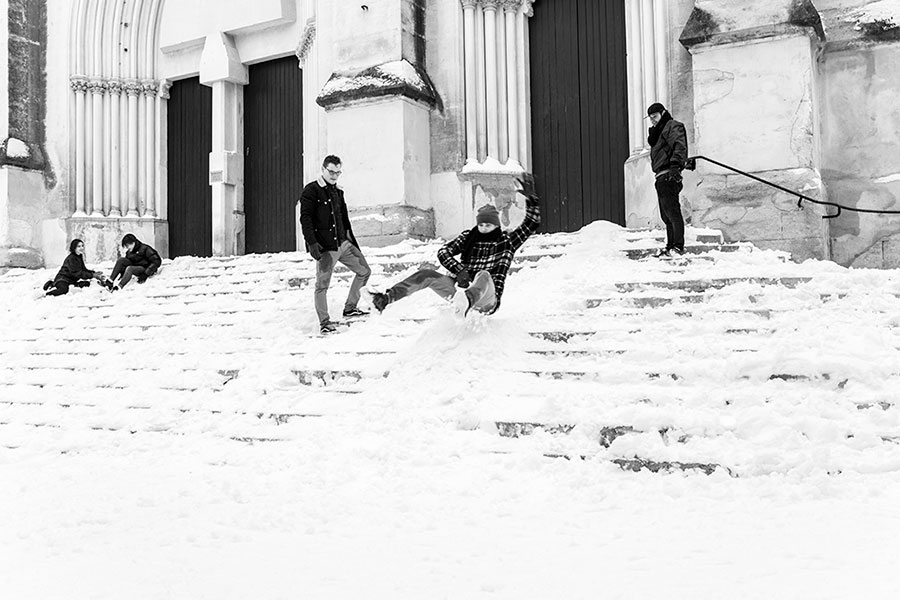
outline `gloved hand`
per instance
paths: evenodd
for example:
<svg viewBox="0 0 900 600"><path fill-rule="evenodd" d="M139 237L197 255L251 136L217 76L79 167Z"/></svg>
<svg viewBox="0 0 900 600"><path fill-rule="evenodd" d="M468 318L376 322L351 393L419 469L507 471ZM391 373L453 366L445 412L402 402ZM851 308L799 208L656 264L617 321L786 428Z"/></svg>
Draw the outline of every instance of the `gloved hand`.
<svg viewBox="0 0 900 600"><path fill-rule="evenodd" d="M523 173L522 177L516 178L520 187L519 192L528 199L537 199L538 197L536 193L534 176L530 173Z"/></svg>
<svg viewBox="0 0 900 600"><path fill-rule="evenodd" d="M145 272L136 276L137 283L142 284L147 280L148 276Z"/></svg>
<svg viewBox="0 0 900 600"><path fill-rule="evenodd" d="M322 255L322 249L320 244L316 242L309 246L309 252L313 258L317 261L321 259Z"/></svg>
<svg viewBox="0 0 900 600"><path fill-rule="evenodd" d="M456 274L456 285L462 288L468 288L471 282L471 277L467 269L463 269Z"/></svg>

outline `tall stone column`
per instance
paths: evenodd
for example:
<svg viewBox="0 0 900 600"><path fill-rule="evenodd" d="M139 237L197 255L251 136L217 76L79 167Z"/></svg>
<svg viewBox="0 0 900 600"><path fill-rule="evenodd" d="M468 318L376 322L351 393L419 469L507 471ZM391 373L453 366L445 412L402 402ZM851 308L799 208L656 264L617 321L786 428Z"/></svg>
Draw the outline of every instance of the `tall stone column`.
<svg viewBox="0 0 900 600"><path fill-rule="evenodd" d="M124 88L127 95L127 208L127 216L132 217L140 216L137 209L140 190L139 185L139 117L138 100L142 90L142 84L137 80L131 79L126 81Z"/></svg>
<svg viewBox="0 0 900 600"><path fill-rule="evenodd" d="M232 38L223 32L207 35L201 61L200 82L212 88L212 150L210 154L209 180L212 191L212 251L215 256L239 255L244 253L244 216L243 106L243 86L249 82L249 72L242 63Z"/></svg>
<svg viewBox="0 0 900 600"><path fill-rule="evenodd" d="M104 196L104 171L103 102L106 91L106 82L100 78L91 78L88 85L91 93L92 133L91 157L92 187L90 196L92 209L90 214L94 217L102 217L107 213L105 204L109 201Z"/></svg>
<svg viewBox="0 0 900 600"><path fill-rule="evenodd" d="M115 217L120 217L128 207L122 205L121 182L122 175L121 144L121 96L123 91L122 82L116 79L108 83L110 121L109 119L109 143L110 157L108 161L109 183L110 208L109 215Z"/></svg>

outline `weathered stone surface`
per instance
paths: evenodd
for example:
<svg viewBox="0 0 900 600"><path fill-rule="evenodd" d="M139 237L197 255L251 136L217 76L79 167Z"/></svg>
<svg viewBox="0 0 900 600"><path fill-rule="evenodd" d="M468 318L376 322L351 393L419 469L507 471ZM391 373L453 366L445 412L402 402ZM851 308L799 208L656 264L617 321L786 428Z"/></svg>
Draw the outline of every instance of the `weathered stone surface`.
<svg viewBox="0 0 900 600"><path fill-rule="evenodd" d="M44 267L44 262L42 254L39 250L32 248L0 247L0 268L17 268L36 269Z"/></svg>
<svg viewBox="0 0 900 600"><path fill-rule="evenodd" d="M702 463L670 461L655 461L636 457L632 459L619 458L612 461L623 469L638 472L642 470L648 470L654 473L662 471L672 471L676 470L685 471L700 471L709 476L720 469L725 470L731 477L737 477L730 469L721 465L710 463Z"/></svg>
<svg viewBox="0 0 900 600"><path fill-rule="evenodd" d="M163 258L168 258L168 223L160 220L129 218L103 218L97 219L88 217L67 219L68 239L78 238L84 241L86 258L88 262L112 260L120 256L122 237L127 233L132 233L139 239L155 248Z"/></svg>
<svg viewBox="0 0 900 600"><path fill-rule="evenodd" d="M367 245L387 245L410 237L420 239L434 237L434 215L432 210L423 210L415 207L391 205L387 206L352 209L350 215L355 235L360 242Z"/></svg>

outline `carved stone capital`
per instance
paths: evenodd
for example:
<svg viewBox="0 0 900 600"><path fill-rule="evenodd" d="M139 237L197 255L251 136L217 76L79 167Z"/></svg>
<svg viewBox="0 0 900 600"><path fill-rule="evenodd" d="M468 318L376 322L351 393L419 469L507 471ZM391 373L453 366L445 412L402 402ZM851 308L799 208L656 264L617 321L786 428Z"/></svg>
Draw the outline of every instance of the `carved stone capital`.
<svg viewBox="0 0 900 600"><path fill-rule="evenodd" d="M86 93L88 88L89 80L83 76L76 75L71 77L70 78L70 85L71 89L77 93Z"/></svg>
<svg viewBox="0 0 900 600"><path fill-rule="evenodd" d="M307 21L295 52L297 59L302 63L304 63L315 39L316 33L316 17L310 17Z"/></svg>
<svg viewBox="0 0 900 600"><path fill-rule="evenodd" d="M501 0L482 0L483 10L488 11L496 11L501 4Z"/></svg>
<svg viewBox="0 0 900 600"><path fill-rule="evenodd" d="M533 6L535 0L522 0L523 10L526 17L533 17L534 13Z"/></svg>
<svg viewBox="0 0 900 600"><path fill-rule="evenodd" d="M507 13L517 13L522 6L522 0L501 0L503 9Z"/></svg>
<svg viewBox="0 0 900 600"><path fill-rule="evenodd" d="M144 95L151 98L156 97L158 93L159 87L158 83L154 80L151 79L141 80L141 88Z"/></svg>
<svg viewBox="0 0 900 600"><path fill-rule="evenodd" d="M461 5L464 10L469 9L474 9L478 4L478 0L461 0Z"/></svg>
<svg viewBox="0 0 900 600"><path fill-rule="evenodd" d="M143 90L142 84L139 80L135 79L126 79L123 83L123 89L126 94L130 97L135 97L141 94Z"/></svg>
<svg viewBox="0 0 900 600"><path fill-rule="evenodd" d="M159 82L159 93L158 91L159 98L167 100L171 98L169 92L172 86L172 82L169 80L163 80Z"/></svg>
<svg viewBox="0 0 900 600"><path fill-rule="evenodd" d="M92 94L98 95L102 95L106 93L108 88L107 81L101 78L95 77L88 79L87 88Z"/></svg>
<svg viewBox="0 0 900 600"><path fill-rule="evenodd" d="M123 82L119 79L113 79L107 81L107 90L110 95L121 95L123 91Z"/></svg>

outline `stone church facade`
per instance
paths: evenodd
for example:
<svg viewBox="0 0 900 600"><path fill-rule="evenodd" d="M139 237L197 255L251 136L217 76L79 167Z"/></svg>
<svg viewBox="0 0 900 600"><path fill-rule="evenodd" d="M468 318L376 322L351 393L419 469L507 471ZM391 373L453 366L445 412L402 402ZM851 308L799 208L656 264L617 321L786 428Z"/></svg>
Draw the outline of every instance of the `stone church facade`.
<svg viewBox="0 0 900 600"><path fill-rule="evenodd" d="M748 3L731 0L0 0L0 99L0 267L53 265L60 261L72 236L85 239L90 260L111 259L123 234L131 231L167 256L236 254L300 249L295 204L302 184L316 177L323 156L336 153L344 160L343 182L357 236L365 243L384 244L411 237L451 236L472 224L474 208L493 201L511 226L524 211L513 191L517 174L534 171L547 204L546 231L574 230L598 217L634 227L658 225L646 144L645 107L660 100L687 126L692 150L816 198L869 209L900 209L900 155L895 151L900 112L894 98L900 81L897 0L766 0ZM900 265L900 221L897 217L848 212L824 221L825 207L805 203L702 162L687 176L682 204L692 224L722 229L728 237L849 265L891 267Z"/></svg>

